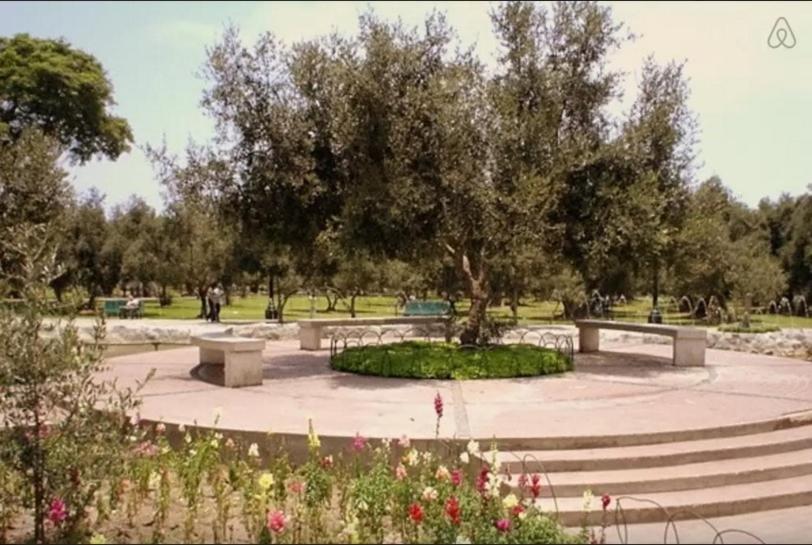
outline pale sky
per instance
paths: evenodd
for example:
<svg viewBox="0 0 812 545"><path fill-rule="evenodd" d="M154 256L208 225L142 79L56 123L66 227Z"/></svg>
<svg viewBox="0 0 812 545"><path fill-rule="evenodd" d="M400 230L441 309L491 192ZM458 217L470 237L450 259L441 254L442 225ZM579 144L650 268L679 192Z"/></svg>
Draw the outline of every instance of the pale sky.
<svg viewBox="0 0 812 545"><path fill-rule="evenodd" d="M686 60L692 94L689 104L699 119L698 180L717 174L742 199L753 206L763 196L775 198L783 192L798 194L804 192L812 177L812 3L611 2L616 20L624 22L638 38L625 46L610 59L614 67L626 72L624 104L617 106L619 112L632 100L643 58L652 53L659 62ZM482 59L492 64L497 50L489 19L490 2L286 2L36 3L0 2L0 36L24 32L40 38L62 38L99 58L115 88L116 112L129 120L138 146L161 143L164 137L171 151L181 152L190 138L203 143L212 136L213 125L199 107L204 82L196 75L205 60L204 48L215 42L228 22L238 25L244 38L250 41L267 29L289 44L336 30L349 35L357 31L357 16L371 6L383 18L402 18L407 24L419 24L433 7L445 12L463 44L475 43ZM139 148L113 162L97 161L71 169L74 184L81 192L94 185L107 195L107 205L119 203L136 193L155 206L161 207L160 189L150 165ZM777 17L786 17L798 41L794 48L770 48L766 42Z"/></svg>

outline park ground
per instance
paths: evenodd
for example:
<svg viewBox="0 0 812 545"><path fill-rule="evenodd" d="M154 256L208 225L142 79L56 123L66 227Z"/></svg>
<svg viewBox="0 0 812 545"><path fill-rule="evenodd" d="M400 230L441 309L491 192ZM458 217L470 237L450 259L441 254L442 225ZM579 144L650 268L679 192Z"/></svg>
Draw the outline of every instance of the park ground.
<svg viewBox="0 0 812 545"><path fill-rule="evenodd" d="M155 300L146 300L144 310L144 318L177 319L195 319L201 310L198 298L186 296L175 296L171 306L161 308ZM267 305L267 296L260 294L249 294L244 297L236 295L231 298L231 304L221 309L221 320L264 320L264 312ZM530 325L560 323L567 322L561 316L561 306L552 301L534 301L527 298L518 308L519 325ZM359 297L356 302L356 313L358 317L387 316L395 315L397 298L389 296L374 295ZM626 304L613 307L614 319L636 322L646 322L650 308L650 298L639 298L630 301ZM753 323L784 328L812 328L812 318L767 314L758 314L753 319ZM311 303L307 295L293 295L285 307L284 320L293 321L310 317ZM679 312L676 303L667 298L661 306L665 323L682 324L703 324ZM327 304L325 297L317 297L315 301L315 313L317 317L346 317L350 315L348 302L339 301L334 312L325 312ZM511 309L507 305L491 307L489 311L492 316L505 319L511 316ZM467 312L468 302L464 300L457 304L458 313ZM402 313L402 309L398 308L397 313Z"/></svg>

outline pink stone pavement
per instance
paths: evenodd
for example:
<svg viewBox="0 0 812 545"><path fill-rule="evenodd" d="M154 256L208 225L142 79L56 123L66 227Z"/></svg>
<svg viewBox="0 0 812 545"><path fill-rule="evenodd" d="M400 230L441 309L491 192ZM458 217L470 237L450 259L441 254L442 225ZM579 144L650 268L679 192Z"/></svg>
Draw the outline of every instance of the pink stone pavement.
<svg viewBox="0 0 812 545"><path fill-rule="evenodd" d="M576 371L559 376L503 380L445 381L377 378L341 373L328 368L328 352L299 352L298 341L268 341L264 353L264 385L231 390L197 380L189 373L197 363L197 349L193 347L110 358L111 372L122 386L132 386L155 367L155 377L143 388L142 418L178 424L212 426L214 408L223 409L219 425L223 429L299 434L305 434L309 417L323 436L350 437L359 432L369 437L396 437L405 434L413 438L433 438L436 426L432 399L438 391L446 404L439 434L444 438L515 439L650 433L711 428L767 420L812 409L812 365L803 361L709 349L705 368L676 368L668 364L672 348L667 345L604 345L600 354L576 355Z"/></svg>

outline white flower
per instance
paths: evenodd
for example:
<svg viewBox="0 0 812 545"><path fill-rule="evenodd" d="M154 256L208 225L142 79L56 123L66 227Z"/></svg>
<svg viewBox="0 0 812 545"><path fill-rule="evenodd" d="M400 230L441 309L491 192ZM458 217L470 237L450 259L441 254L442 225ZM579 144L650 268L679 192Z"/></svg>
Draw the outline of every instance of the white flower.
<svg viewBox="0 0 812 545"><path fill-rule="evenodd" d="M217 438L215 437L210 440L210 443L211 447L216 448L220 447L219 446L219 442Z"/></svg>
<svg viewBox="0 0 812 545"><path fill-rule="evenodd" d="M406 449L410 448L410 439L405 435L403 435L398 441L398 445L403 448Z"/></svg>
<svg viewBox="0 0 812 545"><path fill-rule="evenodd" d="M470 440L467 445L467 452L471 455L476 455L480 453L480 448L479 443L473 440Z"/></svg>
<svg viewBox="0 0 812 545"><path fill-rule="evenodd" d="M153 490L157 490L160 485L160 474L153 470L150 474L148 484L148 488Z"/></svg>
<svg viewBox="0 0 812 545"><path fill-rule="evenodd" d="M191 435L187 433L184 437L184 441L186 444L190 444L192 441Z"/></svg>
<svg viewBox="0 0 812 545"><path fill-rule="evenodd" d="M456 538L455 544L458 545L470 545L472 542L467 537L460 535Z"/></svg>
<svg viewBox="0 0 812 545"><path fill-rule="evenodd" d="M470 460L469 455L467 452L463 452L460 456L460 461L464 464L469 464Z"/></svg>
<svg viewBox="0 0 812 545"><path fill-rule="evenodd" d="M422 497L424 501L428 502L432 502L437 500L438 496L437 490L429 486L424 489L422 493Z"/></svg>
<svg viewBox="0 0 812 545"><path fill-rule="evenodd" d="M360 500L357 504L357 509L362 512L366 512L368 509L368 505L366 501L364 500Z"/></svg>
<svg viewBox="0 0 812 545"><path fill-rule="evenodd" d="M429 464L432 461L433 457L432 453L428 451L427 451L425 452L424 452L422 457L425 464Z"/></svg>
<svg viewBox="0 0 812 545"><path fill-rule="evenodd" d="M257 444L256 443L252 443L249 447L248 452L248 456L256 458L259 457L259 449Z"/></svg>
<svg viewBox="0 0 812 545"><path fill-rule="evenodd" d="M583 494L583 511L588 512L591 510L591 506L594 496L591 490L586 490Z"/></svg>
<svg viewBox="0 0 812 545"><path fill-rule="evenodd" d="M184 424L180 424L178 427L178 431L181 433L185 433L186 429L186 427Z"/></svg>
<svg viewBox="0 0 812 545"><path fill-rule="evenodd" d="M519 501L515 494L511 493L502 500L503 506L507 509L512 509L518 505Z"/></svg>
<svg viewBox="0 0 812 545"><path fill-rule="evenodd" d="M162 434L165 433L166 429L165 423L161 422L160 423L156 425L156 431L158 434Z"/></svg>
<svg viewBox="0 0 812 545"><path fill-rule="evenodd" d="M408 465L413 467L418 464L419 458L419 454L416 449L412 449L406 454L405 459Z"/></svg>

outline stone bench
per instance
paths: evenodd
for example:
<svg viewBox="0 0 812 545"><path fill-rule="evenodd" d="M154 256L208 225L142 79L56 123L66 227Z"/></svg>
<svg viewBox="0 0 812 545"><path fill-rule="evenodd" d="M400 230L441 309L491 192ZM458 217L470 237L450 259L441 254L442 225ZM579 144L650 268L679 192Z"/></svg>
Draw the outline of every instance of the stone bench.
<svg viewBox="0 0 812 545"><path fill-rule="evenodd" d="M596 320L576 320L575 324L579 331L579 352L595 352L599 350L600 334L600 329L608 329L619 330L666 336L673 338L673 364L677 366L704 366L707 333L704 329L682 326L655 324L645 324Z"/></svg>
<svg viewBox="0 0 812 545"><path fill-rule="evenodd" d="M208 365L223 366L223 385L232 388L247 386L261 385L263 380L261 355L265 345L265 340L229 335L191 336L191 343L199 347L199 362L201 366Z"/></svg>
<svg viewBox="0 0 812 545"><path fill-rule="evenodd" d="M300 345L300 350L320 350L324 329L329 327L354 326L397 325L422 325L442 323L448 319L441 316L424 316L406 317L395 317L344 318L328 319L307 319L298 321Z"/></svg>

